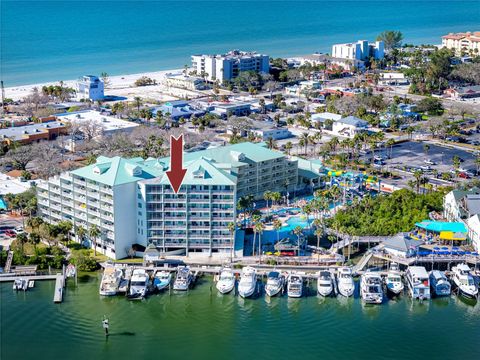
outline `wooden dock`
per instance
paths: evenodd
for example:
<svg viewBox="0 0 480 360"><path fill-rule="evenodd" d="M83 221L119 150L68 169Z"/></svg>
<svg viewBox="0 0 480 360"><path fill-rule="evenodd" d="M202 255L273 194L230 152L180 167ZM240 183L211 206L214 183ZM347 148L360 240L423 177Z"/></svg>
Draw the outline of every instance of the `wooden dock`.
<svg viewBox="0 0 480 360"><path fill-rule="evenodd" d="M26 279L27 283L31 280L55 280L55 286L54 295L53 299L54 303L61 303L63 300L63 295L65 283L65 278L62 273L58 273L53 275L27 275L3 274L0 277L0 282L12 282L16 280L21 278Z"/></svg>
<svg viewBox="0 0 480 360"><path fill-rule="evenodd" d="M60 273L56 275L55 276L55 280L56 278L55 285L54 297L53 299L54 303L61 303L63 300L64 277L61 273Z"/></svg>

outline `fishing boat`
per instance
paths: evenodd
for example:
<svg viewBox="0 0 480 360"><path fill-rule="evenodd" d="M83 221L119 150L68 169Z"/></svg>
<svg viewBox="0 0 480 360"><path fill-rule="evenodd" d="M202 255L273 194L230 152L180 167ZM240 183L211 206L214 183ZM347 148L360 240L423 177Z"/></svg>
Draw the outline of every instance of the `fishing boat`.
<svg viewBox="0 0 480 360"><path fill-rule="evenodd" d="M113 296L117 294L121 279L123 274L121 270L112 266L107 266L104 271L100 285L99 290L100 295L105 296Z"/></svg>
<svg viewBox="0 0 480 360"><path fill-rule="evenodd" d="M216 285L217 290L222 294L226 294L229 293L234 289L235 285L235 279L234 274L231 268L223 268L220 272L220 274L217 282Z"/></svg>
<svg viewBox="0 0 480 360"><path fill-rule="evenodd" d="M342 267L338 269L337 281L338 285L338 293L341 295L345 297L349 297L353 295L355 287L353 278L353 274L351 268L349 267Z"/></svg>
<svg viewBox="0 0 480 360"><path fill-rule="evenodd" d="M334 285L333 282L333 276L331 272L327 270L323 270L319 272L319 273L317 281L317 291L319 295L324 296L330 296L333 292Z"/></svg>
<svg viewBox="0 0 480 360"><path fill-rule="evenodd" d="M471 273L470 274L470 269L467 264L463 263L452 268L452 284L454 288L458 291L459 295L469 298L475 298L478 294L478 288Z"/></svg>
<svg viewBox="0 0 480 360"><path fill-rule="evenodd" d="M409 291L410 296L414 299L424 300L425 299L430 299L430 289L429 276L425 268L421 266L409 266L406 272L406 279Z"/></svg>
<svg viewBox="0 0 480 360"><path fill-rule="evenodd" d="M401 274L398 267L398 264L394 263L391 263L390 268L385 278L385 286L387 290L388 293L395 296L399 295L403 290L404 288L404 283L403 283Z"/></svg>
<svg viewBox="0 0 480 360"><path fill-rule="evenodd" d="M303 292L303 277L295 273L291 273L288 278L287 285L287 293L288 297L298 298L302 296Z"/></svg>
<svg viewBox="0 0 480 360"><path fill-rule="evenodd" d="M445 274L441 271L437 270L434 270L429 273L429 277L430 285L433 295L438 297L443 296L449 296L451 293L451 285L448 280Z"/></svg>
<svg viewBox="0 0 480 360"><path fill-rule="evenodd" d="M185 291L189 289L193 281L193 275L189 267L185 266L179 266L177 269L177 274L173 285L173 289L177 291Z"/></svg>
<svg viewBox="0 0 480 360"><path fill-rule="evenodd" d="M18 278L20 279L15 279L13 285L13 290L19 291L20 290L26 291L28 288L28 284L26 279Z"/></svg>
<svg viewBox="0 0 480 360"><path fill-rule="evenodd" d="M157 271L154 276L153 283L154 286L157 291L161 291L169 287L170 283L171 283L172 277L171 273L168 271Z"/></svg>
<svg viewBox="0 0 480 360"><path fill-rule="evenodd" d="M267 278L267 282L265 288L265 292L267 296L271 297L275 296L283 291L285 284L285 276L274 270L269 272Z"/></svg>
<svg viewBox="0 0 480 360"><path fill-rule="evenodd" d="M238 293L242 298L246 298L251 296L255 293L257 284L257 276L256 269L252 267L248 266L242 269L241 278L238 285Z"/></svg>
<svg viewBox="0 0 480 360"><path fill-rule="evenodd" d="M130 299L143 299L147 294L149 282L149 277L144 269L134 269L130 282L129 292L127 297Z"/></svg>
<svg viewBox="0 0 480 360"><path fill-rule="evenodd" d="M381 304L383 301L382 279L379 273L371 272L366 272L361 276L360 287L360 295L363 301L367 304Z"/></svg>

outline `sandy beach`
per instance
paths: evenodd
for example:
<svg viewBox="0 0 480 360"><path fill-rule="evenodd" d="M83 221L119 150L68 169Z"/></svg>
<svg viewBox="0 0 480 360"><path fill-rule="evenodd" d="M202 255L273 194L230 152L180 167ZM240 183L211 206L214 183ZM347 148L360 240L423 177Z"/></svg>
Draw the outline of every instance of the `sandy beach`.
<svg viewBox="0 0 480 360"><path fill-rule="evenodd" d="M130 99L136 96L155 98L164 101L171 100L183 94L172 94L173 96L166 95L166 89L162 84L166 74L172 74L181 73L184 69L174 69L162 71L139 73L126 75L110 76L109 79L110 83L105 90L105 95L125 97ZM34 84L9 87L5 87L5 97L10 98L16 101L20 100L29 95L36 86L40 90L43 86L58 85L59 81L54 82L49 82ZM158 85L147 86L143 87L135 87L133 82L144 76L148 77L156 81ZM64 86L75 88L75 84L77 80L64 80Z"/></svg>

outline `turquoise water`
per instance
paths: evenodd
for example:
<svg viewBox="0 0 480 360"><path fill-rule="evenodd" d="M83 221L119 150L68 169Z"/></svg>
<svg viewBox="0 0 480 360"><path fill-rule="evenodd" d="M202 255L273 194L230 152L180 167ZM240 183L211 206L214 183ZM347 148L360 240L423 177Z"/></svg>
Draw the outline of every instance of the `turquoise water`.
<svg viewBox="0 0 480 360"><path fill-rule="evenodd" d="M23 1L1 0L1 74L6 86L71 79L87 73L98 74L103 71L113 74L122 74L182 67L190 62L191 53L223 52L235 48L260 51L275 56L290 56L330 50L333 43L354 41L361 38L372 39L383 30L392 29L403 31L407 43L440 43L440 37L448 32L477 30L480 6L478 1L322 1L271 1L267 0L245 1L86 1L79 0L61 1Z"/></svg>
<svg viewBox="0 0 480 360"><path fill-rule="evenodd" d="M53 304L54 282L36 282L36 288L26 293L14 293L10 284L0 284L1 335L0 354L1 360L102 359L247 359L369 359L478 359L478 346L480 338L480 305L466 303L455 297L434 300L422 304L414 303L406 297L374 307L364 307L358 299L319 298L313 295L299 299L275 298L268 301L263 297L244 300L233 295L221 296L211 289L211 278L202 278L198 286L188 293L177 295L159 294L139 302L128 302L124 297L102 298L98 295L99 276L81 278L78 288L68 285L64 303ZM106 341L101 324L102 315L109 316L111 336Z"/></svg>
<svg viewBox="0 0 480 360"><path fill-rule="evenodd" d="M4 199L2 199L4 198L0 196L0 209L6 210L7 209L7 205Z"/></svg>

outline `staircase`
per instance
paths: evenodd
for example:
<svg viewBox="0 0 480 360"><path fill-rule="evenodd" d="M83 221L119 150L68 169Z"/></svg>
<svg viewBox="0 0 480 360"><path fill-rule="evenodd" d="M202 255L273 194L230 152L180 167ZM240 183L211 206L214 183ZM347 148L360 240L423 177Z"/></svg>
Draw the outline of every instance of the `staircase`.
<svg viewBox="0 0 480 360"><path fill-rule="evenodd" d="M8 254L5 267L4 270L5 273L9 273L11 268L11 266L13 259L13 251L9 251Z"/></svg>
<svg viewBox="0 0 480 360"><path fill-rule="evenodd" d="M361 259L353 269L353 272L356 273L359 271L363 270L363 268L367 265L371 258L372 258L373 254L372 252L369 252L365 254L364 255Z"/></svg>

